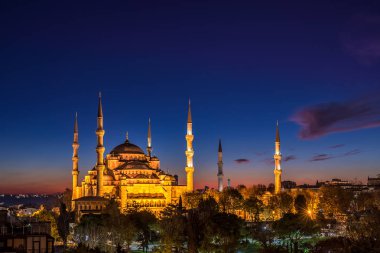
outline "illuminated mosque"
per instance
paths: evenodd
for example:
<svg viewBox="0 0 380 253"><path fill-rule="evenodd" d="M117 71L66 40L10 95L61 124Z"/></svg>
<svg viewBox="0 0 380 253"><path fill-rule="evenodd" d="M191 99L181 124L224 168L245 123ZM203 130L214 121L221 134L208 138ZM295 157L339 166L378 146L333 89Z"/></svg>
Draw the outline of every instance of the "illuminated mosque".
<svg viewBox="0 0 380 253"><path fill-rule="evenodd" d="M186 185L178 185L178 175L171 175L160 169L160 161L156 156L152 156L152 141L150 119L148 124L148 128L146 153L138 146L130 142L127 135L125 141L112 149L110 153L104 158L104 154L105 150L103 138L105 133L103 126L103 115L101 95L99 95L96 136L97 136L97 148L96 146L97 159L96 164L93 169L88 171L83 181L78 184L78 177L79 173L78 164L79 160L78 153L79 146L78 137L78 124L77 115L75 116L72 164L72 181L73 185L72 198L72 207L76 212L80 216L87 213L93 213L100 212L110 198L118 202L120 208L123 212L128 208L135 206L145 207L157 215L167 205L173 203L178 203L180 196L186 192L192 192L194 187L193 176L194 172L193 161L193 157L194 153L193 148L192 120L190 102L189 103L187 122L187 133L185 137L187 145L185 153L186 157Z"/></svg>
<svg viewBox="0 0 380 253"><path fill-rule="evenodd" d="M147 142L146 153L138 146L130 142L127 135L125 141L121 144L113 148L109 154L104 158L104 154L105 150L103 138L105 133L103 126L103 114L101 96L99 93L97 124L96 134L97 138L97 145L96 149L97 157L96 165L84 175L84 180L78 184L79 168L79 162L78 151L79 147L78 136L78 119L75 115L72 164L72 209L74 209L78 218L87 213L100 213L110 199L114 199L118 204L122 212L131 207L137 206L146 208L158 215L167 205L178 203L182 195L187 192L192 192L194 188L193 176L194 172L193 157L194 153L193 146L192 118L190 100L189 103L187 121L187 132L185 136L187 147L185 151L186 159L186 185L178 185L178 175L171 175L160 169L160 161L156 156L152 156L152 140L150 118L148 122ZM279 128L277 122L276 132L274 162L275 188L275 195L281 192L281 161ZM222 148L221 141L219 141L218 152L217 172L218 183L217 190L220 192L224 190L223 183L224 176L223 171Z"/></svg>

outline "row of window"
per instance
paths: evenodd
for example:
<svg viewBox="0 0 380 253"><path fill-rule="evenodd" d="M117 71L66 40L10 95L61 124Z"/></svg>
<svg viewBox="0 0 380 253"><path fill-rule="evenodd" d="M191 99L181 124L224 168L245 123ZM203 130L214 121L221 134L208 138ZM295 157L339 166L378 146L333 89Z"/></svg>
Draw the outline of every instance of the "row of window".
<svg viewBox="0 0 380 253"><path fill-rule="evenodd" d="M132 207L137 205L141 207L164 207L166 206L166 202L163 200L161 201L143 201L139 202L133 201L133 202L131 201L127 202L127 207Z"/></svg>
<svg viewBox="0 0 380 253"><path fill-rule="evenodd" d="M96 206L88 205L80 205L78 206L79 210L102 210L102 206L100 205L94 205Z"/></svg>

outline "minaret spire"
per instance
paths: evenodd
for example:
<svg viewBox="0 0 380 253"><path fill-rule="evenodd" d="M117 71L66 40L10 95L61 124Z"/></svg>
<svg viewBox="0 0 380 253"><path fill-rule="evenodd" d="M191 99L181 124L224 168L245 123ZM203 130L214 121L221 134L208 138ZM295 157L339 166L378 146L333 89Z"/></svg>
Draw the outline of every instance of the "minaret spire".
<svg viewBox="0 0 380 253"><path fill-rule="evenodd" d="M276 129L275 149L274 159L275 165L274 171L275 179L275 194L276 194L280 193L281 189L281 173L282 175L281 162L282 156L280 150L280 140L279 125L277 120Z"/></svg>
<svg viewBox="0 0 380 253"><path fill-rule="evenodd" d="M191 109L190 98L189 101L188 115L187 122L187 133L185 137L187 145L187 150L186 148L185 154L187 159L185 171L186 171L187 179L187 191L191 192L194 190L193 173L194 175L193 157L194 153L193 146L193 141L194 137L192 131L192 122Z"/></svg>
<svg viewBox="0 0 380 253"><path fill-rule="evenodd" d="M149 157L151 157L152 148L152 144L151 129L151 121L149 116L148 123L148 127L147 142L147 152Z"/></svg>
<svg viewBox="0 0 380 253"><path fill-rule="evenodd" d="M104 136L105 132L103 128L103 113L102 106L101 93L99 92L98 108L97 125L96 136L97 134L97 145L96 149L97 155L97 162L96 166L97 172L97 190L96 195L98 196L102 196L103 194L103 175L105 167L104 160L104 154L105 150L104 145Z"/></svg>
<svg viewBox="0 0 380 253"><path fill-rule="evenodd" d="M218 155L218 164L217 162L218 168L218 175L217 173L218 179L218 191L221 192L223 191L223 180L224 176L223 171L223 161L222 146L221 141L219 138Z"/></svg>
<svg viewBox="0 0 380 253"><path fill-rule="evenodd" d="M102 105L101 96L101 92L99 92L98 100L99 98L98 107L98 117L103 117Z"/></svg>
<svg viewBox="0 0 380 253"><path fill-rule="evenodd" d="M73 150L72 163L73 161L72 168L72 199L75 199L79 197L77 192L78 182L79 169L78 168L79 161L78 152L79 147L78 128L78 116L76 112L75 116L74 127L73 142L72 146ZM74 205L74 202L71 203Z"/></svg>
<svg viewBox="0 0 380 253"><path fill-rule="evenodd" d="M75 115L74 130L74 134L77 134L78 132L78 115L76 111ZM75 140L75 135L74 138Z"/></svg>
<svg viewBox="0 0 380 253"><path fill-rule="evenodd" d="M278 120L277 119L276 126L276 140L274 141L279 142L280 142L280 139L279 126Z"/></svg>
<svg viewBox="0 0 380 253"><path fill-rule="evenodd" d="M192 123L191 107L191 102L189 98L188 110L188 114L187 123Z"/></svg>

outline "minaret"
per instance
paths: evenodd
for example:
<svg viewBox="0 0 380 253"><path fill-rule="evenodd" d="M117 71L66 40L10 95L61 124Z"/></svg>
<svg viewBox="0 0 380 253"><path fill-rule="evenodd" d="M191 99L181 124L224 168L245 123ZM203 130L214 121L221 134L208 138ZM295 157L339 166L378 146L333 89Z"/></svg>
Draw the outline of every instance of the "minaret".
<svg viewBox="0 0 380 253"><path fill-rule="evenodd" d="M280 138L278 121L277 120L276 130L275 149L274 160L275 166L274 170L275 180L275 194L276 194L280 193L281 189L281 173L282 175L281 162L282 156L280 150Z"/></svg>
<svg viewBox="0 0 380 253"><path fill-rule="evenodd" d="M190 98L189 101L188 113L187 126L187 133L185 137L186 139L187 144L187 148L185 152L187 160L185 171L186 171L187 179L187 191L191 192L194 190L193 173L194 175L193 158L194 153L193 146L193 141L194 137L192 133L192 122L191 109Z"/></svg>
<svg viewBox="0 0 380 253"><path fill-rule="evenodd" d="M148 129L147 144L147 153L149 157L151 157L152 147L151 129L151 121L149 117L148 124Z"/></svg>
<svg viewBox="0 0 380 253"><path fill-rule="evenodd" d="M217 166L218 164L218 175L217 173L218 179L218 191L221 192L223 191L223 177L224 179L223 170L223 162L222 160L223 156L222 151L222 147L221 140L219 140L218 155L218 161Z"/></svg>
<svg viewBox="0 0 380 253"><path fill-rule="evenodd" d="M97 128L96 132L97 138L97 145L96 149L97 155L97 162L96 166L97 172L97 193L96 191L97 196L103 196L103 175L105 167L104 160L104 153L105 151L103 139L105 132L103 128L103 116L101 98L101 93L99 93L98 111L97 122Z"/></svg>
<svg viewBox="0 0 380 253"><path fill-rule="evenodd" d="M79 158L78 155L79 144L78 139L78 120L77 113L75 114L74 131L74 135L72 147L73 149L72 163L73 161L72 168L72 184L73 182L72 189L72 199L75 199L79 197L77 193L78 179L79 172L78 167Z"/></svg>

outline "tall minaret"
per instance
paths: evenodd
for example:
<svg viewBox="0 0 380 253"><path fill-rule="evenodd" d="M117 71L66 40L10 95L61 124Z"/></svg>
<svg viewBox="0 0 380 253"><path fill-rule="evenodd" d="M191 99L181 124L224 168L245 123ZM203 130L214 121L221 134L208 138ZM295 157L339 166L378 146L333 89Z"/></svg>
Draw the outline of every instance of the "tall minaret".
<svg viewBox="0 0 380 253"><path fill-rule="evenodd" d="M281 162L282 156L280 150L280 138L278 121L277 120L276 130L275 149L274 160L275 166L274 170L275 180L275 194L276 194L280 193L281 189L281 173L282 175Z"/></svg>
<svg viewBox="0 0 380 253"><path fill-rule="evenodd" d="M97 122L97 128L96 132L97 138L97 145L96 149L97 155L97 163L96 167L97 171L97 196L103 196L103 175L105 167L104 160L104 153L105 151L103 139L105 132L103 128L103 116L101 98L101 93L99 93L98 111Z"/></svg>
<svg viewBox="0 0 380 253"><path fill-rule="evenodd" d="M218 161L217 166L218 164L218 175L217 173L218 179L218 191L221 192L223 191L223 177L224 179L223 170L223 162L222 160L223 156L222 151L222 147L221 140L219 140L218 155Z"/></svg>
<svg viewBox="0 0 380 253"><path fill-rule="evenodd" d="M194 137L192 133L192 122L191 109L190 98L189 101L188 113L187 126L187 133L185 137L186 139L187 144L187 148L185 152L187 160L185 171L186 171L187 179L187 191L191 192L194 190L193 173L194 175L193 158L194 153L193 146L193 141Z"/></svg>
<svg viewBox="0 0 380 253"><path fill-rule="evenodd" d="M151 157L152 147L151 129L151 121L149 117L148 124L148 129L147 144L147 152L149 157Z"/></svg>
<svg viewBox="0 0 380 253"><path fill-rule="evenodd" d="M78 120L77 113L75 114L74 131L74 135L72 147L73 149L72 163L73 161L72 168L72 184L73 182L72 189L72 199L75 199L79 197L77 193L78 179L79 172L78 167L78 163L79 159L78 154L79 145L78 138Z"/></svg>

